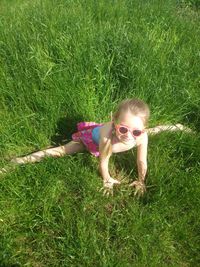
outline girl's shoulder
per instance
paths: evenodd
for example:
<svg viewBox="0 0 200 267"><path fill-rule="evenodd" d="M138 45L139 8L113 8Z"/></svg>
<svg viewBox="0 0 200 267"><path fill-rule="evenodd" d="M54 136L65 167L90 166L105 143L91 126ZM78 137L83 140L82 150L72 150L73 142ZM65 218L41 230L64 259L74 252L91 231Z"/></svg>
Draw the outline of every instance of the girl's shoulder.
<svg viewBox="0 0 200 267"><path fill-rule="evenodd" d="M141 145L145 145L148 144L148 135L146 131L141 135L141 136L137 138L137 146Z"/></svg>
<svg viewBox="0 0 200 267"><path fill-rule="evenodd" d="M107 122L102 125L104 126L101 126L100 131L100 135L101 139L106 141L106 140L110 138L112 133L112 122Z"/></svg>

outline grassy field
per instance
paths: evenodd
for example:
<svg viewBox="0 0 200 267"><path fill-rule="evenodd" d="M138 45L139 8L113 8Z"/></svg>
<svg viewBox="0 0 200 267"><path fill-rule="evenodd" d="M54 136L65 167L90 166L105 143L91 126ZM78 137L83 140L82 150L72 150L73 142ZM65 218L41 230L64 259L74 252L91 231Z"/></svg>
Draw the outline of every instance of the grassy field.
<svg viewBox="0 0 200 267"><path fill-rule="evenodd" d="M90 266L115 267L200 266L200 200L200 137L198 132L200 125L200 19L197 1L150 1L62 0L0 0L0 147L1 167L5 166L11 158L70 141L72 133L76 131L76 123L83 120L101 122L108 121L118 102L124 98L133 97L141 98L149 104L151 111L150 128L159 124L182 123L196 131L194 135L180 133L164 133L149 138L147 192L143 198L137 200L126 184L137 178L136 154L134 150L113 155L110 166L112 176L127 182L114 192L114 197L104 198L101 191L102 181L97 171L98 160L88 153L82 153L57 159L47 158L40 163L19 166L0 178L0 267Z"/></svg>

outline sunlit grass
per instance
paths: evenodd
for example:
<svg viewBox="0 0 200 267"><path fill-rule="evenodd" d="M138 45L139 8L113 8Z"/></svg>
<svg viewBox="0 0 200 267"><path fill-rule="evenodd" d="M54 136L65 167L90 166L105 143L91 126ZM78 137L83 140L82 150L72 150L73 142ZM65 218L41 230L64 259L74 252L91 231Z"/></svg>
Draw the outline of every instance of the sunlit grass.
<svg viewBox="0 0 200 267"><path fill-rule="evenodd" d="M199 248L199 191L200 141L198 132L200 125L200 104L199 85L200 39L199 10L180 1L94 1L68 1L60 0L4 1L0 3L0 127L1 168L13 157L22 155L70 140L72 134L76 129L76 123L84 120L101 122L108 121L117 103L124 98L133 97L141 98L149 104L151 111L150 127L160 124L183 123L197 132L193 135L180 133L165 133L149 138L147 192L142 199L136 199L127 184L137 177L136 154L135 150L113 155L110 165L111 175L123 181L123 185L115 190L114 197L104 198L100 190L102 182L97 170L99 160L86 153L82 153L57 159L48 158L39 163L16 167L7 174L0 176L0 266L136 266L196 266L200 265Z"/></svg>

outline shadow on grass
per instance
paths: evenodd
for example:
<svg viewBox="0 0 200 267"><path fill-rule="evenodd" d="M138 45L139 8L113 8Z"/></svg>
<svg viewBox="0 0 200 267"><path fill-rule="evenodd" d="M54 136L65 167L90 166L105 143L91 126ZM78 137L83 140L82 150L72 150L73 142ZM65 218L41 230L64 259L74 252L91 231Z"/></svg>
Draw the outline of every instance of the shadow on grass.
<svg viewBox="0 0 200 267"><path fill-rule="evenodd" d="M127 182L129 178L129 182L133 179L130 178L130 176L133 177L137 175L136 155L136 148L133 149L125 152L113 154L114 163L115 167L115 175L119 176L118 178L122 178L124 177L119 177L121 176L120 173L123 172L123 176L128 177L128 179L126 179Z"/></svg>
<svg viewBox="0 0 200 267"><path fill-rule="evenodd" d="M78 124L76 123L83 121L83 117L79 116L75 116L77 117L70 118L66 117L62 117L58 120L56 129L56 133L51 137L51 142L56 146L65 144L71 140L71 135L75 132L77 131L76 125Z"/></svg>
<svg viewBox="0 0 200 267"><path fill-rule="evenodd" d="M84 118L81 116L76 116L72 118L65 117L61 117L57 123L56 133L51 137L51 141L55 147L61 145L63 145L71 141L72 139L72 134L78 131L77 127L77 123L84 121ZM85 155L85 159L83 162L84 165L87 166L91 167L92 170L94 167L95 158L91 155L90 155L89 151L85 150L84 152L80 152L88 155ZM76 154L69 155L73 157L80 153L76 153Z"/></svg>

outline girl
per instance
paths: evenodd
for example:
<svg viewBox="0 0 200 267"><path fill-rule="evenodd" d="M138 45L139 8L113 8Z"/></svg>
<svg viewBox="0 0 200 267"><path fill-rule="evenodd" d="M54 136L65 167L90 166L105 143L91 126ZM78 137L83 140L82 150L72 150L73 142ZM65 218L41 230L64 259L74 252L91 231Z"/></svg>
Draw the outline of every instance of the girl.
<svg viewBox="0 0 200 267"><path fill-rule="evenodd" d="M173 126L167 125L146 129L150 113L148 105L140 99L132 98L134 99L126 99L119 104L115 112L111 121L105 123L85 122L81 122L77 124L78 131L72 135L72 141L62 146L51 148L36 152L24 157L19 157L10 161L13 163L22 164L30 162L37 162L46 156L58 157L67 154L72 154L88 150L93 155L99 158L99 171L103 179L103 184L104 194L113 193L112 189L115 184L120 184L121 182L111 177L108 168L110 156L115 153L126 151L134 147L137 147L137 157L138 179L129 185L136 188L135 194L142 194L146 191L145 182L145 178L147 171L147 157L148 137L148 133L154 134L166 130L173 131L177 129L191 131L180 124Z"/></svg>

